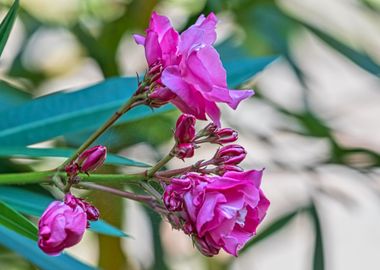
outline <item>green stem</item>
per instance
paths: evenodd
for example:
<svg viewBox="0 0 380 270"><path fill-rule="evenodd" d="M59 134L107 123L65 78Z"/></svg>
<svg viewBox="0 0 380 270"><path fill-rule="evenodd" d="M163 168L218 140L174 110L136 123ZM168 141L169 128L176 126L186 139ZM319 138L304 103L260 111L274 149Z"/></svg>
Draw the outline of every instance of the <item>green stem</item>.
<svg viewBox="0 0 380 270"><path fill-rule="evenodd" d="M47 183L53 183L53 177L57 176L62 178L66 177L66 173L63 172L57 173L53 171L45 171L41 172L14 173L8 174L0 174L0 185L19 184ZM141 181L146 180L146 175L144 171L143 173L127 174L94 174L90 175L83 174L79 174L81 181L92 182L137 182Z"/></svg>
<svg viewBox="0 0 380 270"><path fill-rule="evenodd" d="M133 96L114 113L109 119L90 136L77 150L74 154L63 163L58 169L59 171L63 170L65 166L69 164L76 159L77 159L80 154L84 151L98 138L107 130L125 113L134 107L144 103L141 101L143 101L145 97L144 93L139 95Z"/></svg>
<svg viewBox="0 0 380 270"><path fill-rule="evenodd" d="M169 153L154 165L153 167L146 171L146 175L148 179L153 177L155 173L159 170L171 160L175 155L174 151L176 146L174 146Z"/></svg>
<svg viewBox="0 0 380 270"><path fill-rule="evenodd" d="M109 193L129 199L140 202L148 202L146 203L152 202L156 199L152 196L146 195L137 194L121 190L110 187L92 183L81 183L75 186L86 189L95 190L101 191Z"/></svg>

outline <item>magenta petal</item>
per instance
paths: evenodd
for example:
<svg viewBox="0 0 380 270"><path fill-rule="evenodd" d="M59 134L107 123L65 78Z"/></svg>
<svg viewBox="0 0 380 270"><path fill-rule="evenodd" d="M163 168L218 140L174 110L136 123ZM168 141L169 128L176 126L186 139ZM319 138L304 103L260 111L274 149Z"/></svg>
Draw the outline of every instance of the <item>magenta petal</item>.
<svg viewBox="0 0 380 270"><path fill-rule="evenodd" d="M236 109L239 104L241 101L254 95L254 91L252 90L229 90L229 94L232 99L232 101L227 104L233 109Z"/></svg>
<svg viewBox="0 0 380 270"><path fill-rule="evenodd" d="M172 27L169 20L166 16L162 16L157 13L158 12L153 12L151 17L148 31L150 30L155 32L158 34L159 40L160 41L166 32Z"/></svg>
<svg viewBox="0 0 380 270"><path fill-rule="evenodd" d="M249 170L251 171L239 172L228 172L224 174L224 177L226 177L234 179L246 180L251 181L254 183L255 187L259 188L260 186L263 173L263 170L257 171L259 170Z"/></svg>
<svg viewBox="0 0 380 270"><path fill-rule="evenodd" d="M182 112L194 115L198 119L206 120L205 111L205 100L201 93L197 91L182 78L178 66L170 66L163 71L161 79L164 85L168 87L168 88L178 96L171 102L178 107Z"/></svg>
<svg viewBox="0 0 380 270"><path fill-rule="evenodd" d="M217 127L219 127L221 126L220 119L221 114L219 109L214 102L211 102L207 101L206 104L206 112L207 114L211 119Z"/></svg>
<svg viewBox="0 0 380 270"><path fill-rule="evenodd" d="M144 45L145 43L145 37L141 35L135 34L134 33L133 37L136 43L140 45Z"/></svg>
<svg viewBox="0 0 380 270"><path fill-rule="evenodd" d="M181 53L185 53L195 46L204 45L211 45L215 42L216 38L216 34L215 27L216 29L217 19L214 13L210 13L205 20L203 15L198 19L197 23L186 30L181 34L181 41L179 49Z"/></svg>
<svg viewBox="0 0 380 270"><path fill-rule="evenodd" d="M225 202L226 200L223 194L214 192L216 193L208 193L204 201L202 206L199 211L198 216L197 214L196 228L202 238L203 235L202 231L202 226L206 223L214 218L215 206L219 203Z"/></svg>
<svg viewBox="0 0 380 270"><path fill-rule="evenodd" d="M158 41L158 37L157 33L153 32L148 32L145 42L145 52L148 64L150 66L156 62L162 57L162 53L159 42Z"/></svg>

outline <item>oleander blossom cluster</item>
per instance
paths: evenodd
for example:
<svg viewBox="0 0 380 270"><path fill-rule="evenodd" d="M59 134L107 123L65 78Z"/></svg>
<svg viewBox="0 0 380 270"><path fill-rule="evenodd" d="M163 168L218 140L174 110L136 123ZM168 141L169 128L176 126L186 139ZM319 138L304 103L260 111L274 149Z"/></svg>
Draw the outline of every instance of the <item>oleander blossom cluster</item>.
<svg viewBox="0 0 380 270"><path fill-rule="evenodd" d="M168 219L176 229L181 229L192 238L196 247L206 256L213 256L219 253L221 248L232 255L237 256L238 252L250 238L256 234L256 229L265 216L270 203L260 188L263 170L254 170L244 171L239 165L247 155L244 148L237 144L230 144L220 147L211 160L198 162L195 171L186 173L170 180L170 184L166 185L163 200L166 207L170 213ZM233 142L237 140L237 133L229 129L220 130L214 126L211 130L209 125L196 136L193 136L193 144L199 144L207 142ZM177 127L181 127L180 122L192 117L188 115L181 115L177 122ZM225 134L227 130L229 134L235 134L234 138L230 137L225 141L218 134ZM188 133L182 132L186 138ZM187 128L192 131L192 125Z"/></svg>
<svg viewBox="0 0 380 270"><path fill-rule="evenodd" d="M196 23L180 34L171 25L169 19L154 12L151 17L149 26L146 32L146 36L134 35L135 41L145 47L145 54L149 66L148 77L155 87L146 87L150 91L149 104L155 107L171 102L183 112L194 116L200 120L206 120L207 114L216 125L220 127L220 111L216 103L225 103L235 110L241 101L253 95L253 90L232 90L227 87L226 73L219 56L213 45L216 40L216 30L217 18L212 12L206 17L201 14Z"/></svg>
<svg viewBox="0 0 380 270"><path fill-rule="evenodd" d="M46 254L57 255L80 242L91 221L96 221L99 217L99 210L85 200L72 195L71 188L86 188L98 190L144 203L169 221L173 228L181 230L192 239L199 251L206 256L214 256L222 249L236 257L239 251L256 233L257 228L263 220L270 204L261 188L263 170L244 170L241 165L247 155L245 148L237 143L238 131L228 127L221 127L219 103L225 103L234 110L242 100L253 95L253 90L232 90L227 87L226 73L218 54L213 45L216 39L217 17L212 13L206 17L201 15L193 25L180 34L172 27L167 17L153 13L145 36L135 35L135 41L144 47L149 68L133 96L126 104L145 105L155 108L171 102L182 112L177 121L173 132L174 142L170 152L149 169L136 173L124 175L115 175L117 179L144 181L144 194L133 193L93 183L82 183L82 179L98 179L91 174L104 164L107 154L107 147L100 145L85 149L98 138L99 130L104 132L113 122L109 120L82 145L73 156L58 168L51 180L63 195L65 200L52 202L41 216L38 225L38 245ZM194 157L197 150L204 144L216 144L220 146L208 160L199 160L190 166L168 170L161 170L170 159L177 158L183 160ZM211 121L197 131L196 126L197 120L207 120L207 116ZM122 107L114 115L116 120L127 111ZM111 175L102 175L108 180Z"/></svg>

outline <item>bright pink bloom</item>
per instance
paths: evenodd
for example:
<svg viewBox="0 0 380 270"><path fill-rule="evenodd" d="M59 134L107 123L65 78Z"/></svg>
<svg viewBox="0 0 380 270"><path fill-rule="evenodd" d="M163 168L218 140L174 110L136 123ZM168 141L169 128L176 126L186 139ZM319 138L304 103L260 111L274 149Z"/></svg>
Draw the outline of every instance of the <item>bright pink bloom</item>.
<svg viewBox="0 0 380 270"><path fill-rule="evenodd" d="M55 201L50 204L41 217L38 224L39 230L39 234L38 245L44 252L50 255L57 255L62 252L66 248L71 247L80 242L87 227L87 216L83 208L77 205L73 207L59 201Z"/></svg>
<svg viewBox="0 0 380 270"><path fill-rule="evenodd" d="M98 167L102 166L106 158L107 150L105 146L99 145L86 150L78 157L78 161L77 162L79 165L82 172L88 172L96 170Z"/></svg>
<svg viewBox="0 0 380 270"><path fill-rule="evenodd" d="M216 104L219 103L227 103L231 108L236 109L241 100L245 99L253 95L253 90L232 90L228 89L226 78L226 73L219 56L213 45L216 39L216 30L217 18L212 12L206 17L201 15L195 23L180 35L177 32L171 25L167 17L161 16L154 12L152 15L148 29L146 31L146 37L138 35L134 35L135 41L139 44L145 46L145 53L149 67L152 69L159 65L162 70L162 75L159 82L162 87L166 87L177 96L170 101L175 105L183 112L194 115L197 119L206 120L206 114L211 118L216 125L220 126L220 111Z"/></svg>
<svg viewBox="0 0 380 270"><path fill-rule="evenodd" d="M168 185L164 194L164 198L171 198L163 201L169 210L176 209L184 219L184 231L192 235L196 245L203 254L207 256L213 256L222 248L229 253L236 256L238 251L250 238L256 234L256 229L263 219L269 206L269 202L260 188L262 171L251 170L246 172L227 172L222 176L205 176L194 173L188 173L180 179L173 179L172 184Z"/></svg>
<svg viewBox="0 0 380 270"><path fill-rule="evenodd" d="M236 144L234 144L230 145L224 146L219 149L215 155L214 160L216 164L236 165L243 161L246 157L246 153L245 149L241 146Z"/></svg>
<svg viewBox="0 0 380 270"><path fill-rule="evenodd" d="M193 141L195 136L195 127L196 119L194 116L187 114L182 114L178 119L176 123L176 127L174 135L175 135L176 140L180 143L188 143Z"/></svg>

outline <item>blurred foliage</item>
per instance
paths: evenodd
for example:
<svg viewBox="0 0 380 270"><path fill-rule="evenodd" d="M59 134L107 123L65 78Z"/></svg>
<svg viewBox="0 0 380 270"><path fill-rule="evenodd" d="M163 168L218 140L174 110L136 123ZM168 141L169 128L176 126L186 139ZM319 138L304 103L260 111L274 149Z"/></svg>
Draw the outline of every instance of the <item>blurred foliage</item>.
<svg viewBox="0 0 380 270"><path fill-rule="evenodd" d="M288 13L275 0L218 0L200 1L195 4L191 1L183 1L93 0L83 0L74 8L75 12L66 12L56 18L43 10L48 6L33 8L33 4L21 3L19 17L23 27L24 36L21 45L6 74L0 76L5 81L0 81L0 110L20 105L38 93L38 89L49 80L54 80L63 74L50 73L43 69L31 68L27 63L27 50L37 33L48 29L55 31L63 30L73 36L80 47L80 57L92 59L99 68L103 77L107 78L122 75L118 52L121 43L126 35L136 32L142 32L147 24L152 10L170 5L179 8L184 8L187 15L182 18L182 28L187 27L195 21L199 14L212 12L223 14L228 13L238 27L237 36L243 32L242 48L221 48L226 58L243 58L247 56L264 56L281 55L298 79L303 91L304 110L300 111L291 111L268 98L264 90L258 89L256 97L260 99L280 113L297 122L302 129L294 129L290 127L284 131L308 137L321 138L327 140L330 146L330 153L321 164L337 164L357 170L363 173L369 173L372 169L380 167L380 154L370 149L358 147L353 148L342 146L335 137L333 128L327 123L310 107L308 86L310 82L292 54L292 40L302 31L306 31L318 38L333 50L344 56L362 69L376 76L380 75L380 66L376 59L356 48L325 31ZM162 115L118 125L113 128L102 137L100 142L109 145L113 153L122 149L144 141L155 147L167 142L171 137L171 130L176 117L176 112L169 112ZM257 237L252 240L242 252L281 230L298 214L306 212L314 225L315 233L314 259L312 263L314 270L325 270L325 263L323 245L323 228L314 199L310 198L310 206L300 206L279 217L260 231ZM121 239L98 235L100 251L99 266L105 269L133 269L120 245ZM170 269L165 260L165 251L162 246L159 233L160 217L147 210L153 233L155 259L152 269ZM93 196L97 206L105 213L104 218L112 224L121 226L122 204L121 200L113 198L105 203L98 194ZM8 269L34 269L30 264L19 260L18 256L3 249L0 252L1 266L6 265ZM29 171L29 167L18 162L0 159L0 172ZM53 144L61 146L75 146L81 142L88 132L79 132L58 140ZM361 0L365 7L375 14L379 12L380 7L375 0ZM207 260L208 269L228 268L231 262L221 263L219 261ZM356 162L356 157L367 162ZM71 73L71 67L67 67L66 73ZM272 144L267 138L263 143ZM307 169L313 172L313 166ZM12 82L17 81L17 88ZM55 6L52 2L47 5Z"/></svg>

